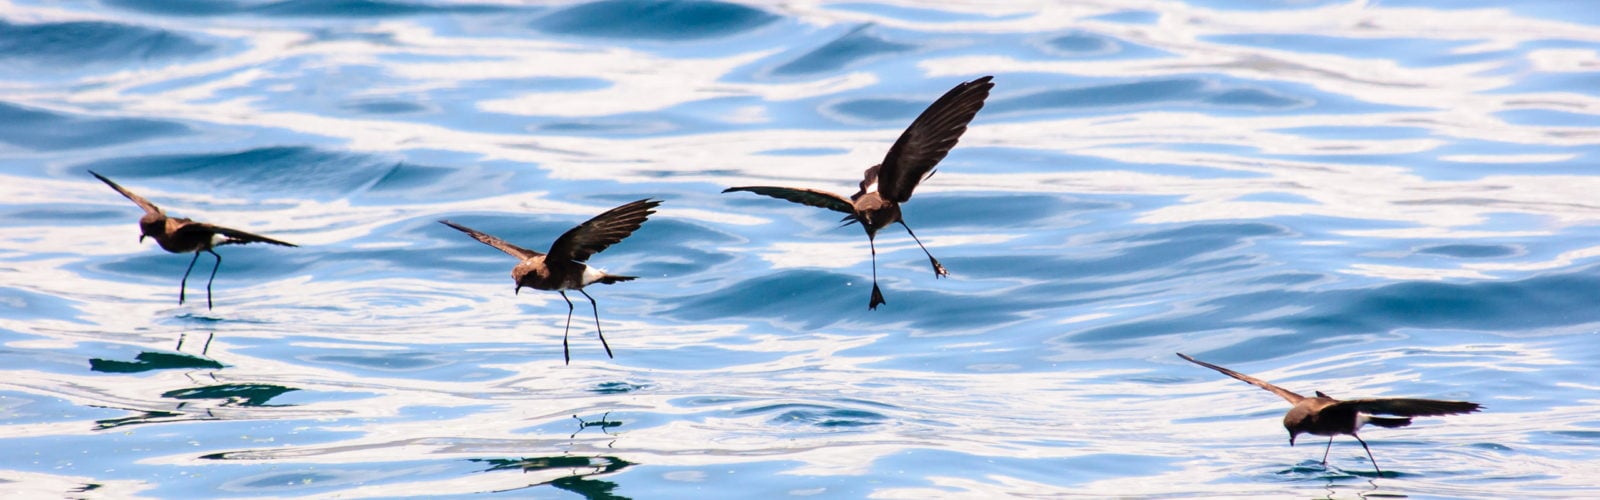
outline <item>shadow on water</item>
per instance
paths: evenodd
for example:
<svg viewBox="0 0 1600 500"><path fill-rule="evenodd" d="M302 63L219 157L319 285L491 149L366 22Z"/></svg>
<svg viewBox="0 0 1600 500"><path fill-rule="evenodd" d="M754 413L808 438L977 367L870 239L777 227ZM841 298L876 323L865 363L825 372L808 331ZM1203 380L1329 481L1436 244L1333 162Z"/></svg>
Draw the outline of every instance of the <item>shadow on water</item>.
<svg viewBox="0 0 1600 500"><path fill-rule="evenodd" d="M212 410L219 408L238 408L284 406L270 404L271 399L300 389L272 384L234 383L219 383L214 372L225 368L225 364L205 356L216 333L209 332L198 356L182 352L188 334L180 335L174 352L141 351L133 361L90 358L90 371L115 374L129 374L168 369L193 370L206 370L202 375L188 377L196 386L162 392L159 397L178 402L169 408L159 410L122 408L138 414L132 416L97 420L95 429L102 430L137 424L194 420L212 420L221 419Z"/></svg>
<svg viewBox="0 0 1600 500"><path fill-rule="evenodd" d="M613 491L618 487L618 483L592 478L615 473L635 464L617 457L607 456L590 457L570 456L551 456L543 457L508 459L470 459L470 461L489 465L485 472L519 470L524 473L539 473L557 471L573 471L571 474L521 487L498 491L511 491L547 485L563 490L573 492L591 500L621 500L630 498L614 494ZM588 472L576 472L586 468Z"/></svg>
<svg viewBox="0 0 1600 500"><path fill-rule="evenodd" d="M575 493L592 500L617 500L629 498L612 493L619 486L615 482L600 480L594 477L615 473L636 464L613 456L600 456L592 457L561 455L542 457L507 459L469 459L469 461L489 465L483 472L520 471L525 474L537 474L566 471L571 474L520 487L498 491L511 491L547 485ZM596 420L587 421L574 414L572 418L578 422L578 427L568 439L574 439L586 429L596 428L603 434L614 437L608 447L614 444L616 435L607 430L621 427L624 423L618 420L608 420L609 410Z"/></svg>

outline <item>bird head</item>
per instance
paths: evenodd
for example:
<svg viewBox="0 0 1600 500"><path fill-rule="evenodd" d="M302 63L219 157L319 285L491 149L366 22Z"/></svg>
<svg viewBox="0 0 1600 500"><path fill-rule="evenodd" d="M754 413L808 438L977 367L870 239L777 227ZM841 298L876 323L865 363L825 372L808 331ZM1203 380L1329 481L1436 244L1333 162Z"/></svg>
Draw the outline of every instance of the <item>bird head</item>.
<svg viewBox="0 0 1600 500"><path fill-rule="evenodd" d="M166 216L159 213L148 213L140 219L141 234L139 240L141 244L146 237L156 237L164 232L166 228Z"/></svg>

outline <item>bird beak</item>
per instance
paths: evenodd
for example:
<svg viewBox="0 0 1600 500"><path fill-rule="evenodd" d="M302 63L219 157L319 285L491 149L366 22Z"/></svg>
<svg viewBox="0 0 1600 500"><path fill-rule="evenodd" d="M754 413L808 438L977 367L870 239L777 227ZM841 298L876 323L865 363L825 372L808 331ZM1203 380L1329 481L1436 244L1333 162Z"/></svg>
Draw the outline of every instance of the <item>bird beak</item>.
<svg viewBox="0 0 1600 500"><path fill-rule="evenodd" d="M523 286L519 283L518 283L514 291L514 295L519 295L520 291L520 288Z"/></svg>
<svg viewBox="0 0 1600 500"><path fill-rule="evenodd" d="M1292 448L1295 444L1295 440L1296 436L1292 434L1289 441Z"/></svg>
<svg viewBox="0 0 1600 500"><path fill-rule="evenodd" d="M147 237L147 235L141 234L139 238L139 241L142 245L143 240Z"/></svg>

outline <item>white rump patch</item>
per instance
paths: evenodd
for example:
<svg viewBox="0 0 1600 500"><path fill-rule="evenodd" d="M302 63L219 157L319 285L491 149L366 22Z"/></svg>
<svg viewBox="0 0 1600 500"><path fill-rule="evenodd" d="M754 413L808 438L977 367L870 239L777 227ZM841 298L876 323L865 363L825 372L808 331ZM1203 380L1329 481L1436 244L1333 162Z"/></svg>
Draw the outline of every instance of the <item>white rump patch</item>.
<svg viewBox="0 0 1600 500"><path fill-rule="evenodd" d="M597 281L607 274L601 269L586 265L582 275L581 282L582 286L586 286Z"/></svg>

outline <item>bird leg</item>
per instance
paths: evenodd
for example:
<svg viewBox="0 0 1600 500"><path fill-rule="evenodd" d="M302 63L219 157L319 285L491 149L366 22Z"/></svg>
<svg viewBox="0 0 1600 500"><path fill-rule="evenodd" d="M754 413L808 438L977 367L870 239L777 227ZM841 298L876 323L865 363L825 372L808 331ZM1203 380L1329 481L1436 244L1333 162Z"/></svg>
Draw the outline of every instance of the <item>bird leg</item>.
<svg viewBox="0 0 1600 500"><path fill-rule="evenodd" d="M1326 465L1328 454L1331 449L1331 445L1333 438L1331 435L1326 448L1325 446L1325 454L1323 458L1321 464Z"/></svg>
<svg viewBox="0 0 1600 500"><path fill-rule="evenodd" d="M879 305L886 303L877 282L876 265L875 258L876 256L874 238L869 233L869 249L871 250L872 260L873 283L872 288L871 297L869 301L869 310L874 310Z"/></svg>
<svg viewBox="0 0 1600 500"><path fill-rule="evenodd" d="M902 219L898 222L905 228L929 258L937 278L946 277L948 273L945 267L934 257L931 254L917 237L908 225Z"/></svg>
<svg viewBox="0 0 1600 500"><path fill-rule="evenodd" d="M199 253L197 250L180 282L180 305L184 304L186 296L185 297L186 287L186 281L199 257Z"/></svg>
<svg viewBox="0 0 1600 500"><path fill-rule="evenodd" d="M216 260L213 270L208 281L206 289L207 293L208 310L212 309L212 283L218 270L220 267L221 259L220 255L213 250L208 248L206 251L215 256ZM198 251L195 256L198 257Z"/></svg>
<svg viewBox="0 0 1600 500"><path fill-rule="evenodd" d="M604 338L601 328L598 313L597 302L588 294L583 289L579 288L580 293L581 293L590 300L594 310L597 334L608 355L608 358L614 358L608 344Z"/></svg>
<svg viewBox="0 0 1600 500"><path fill-rule="evenodd" d="M1375 459L1371 453L1370 449L1366 443L1358 436L1352 433L1352 437L1355 437L1362 446L1368 455L1371 461L1378 476L1382 476L1381 470L1376 463Z"/></svg>
<svg viewBox="0 0 1600 500"><path fill-rule="evenodd" d="M574 306L563 290L558 290L558 291L569 306L569 312L567 317L566 328L564 329L563 340L564 357L566 364L570 365L570 351L568 347L568 334L570 327L571 318Z"/></svg>

